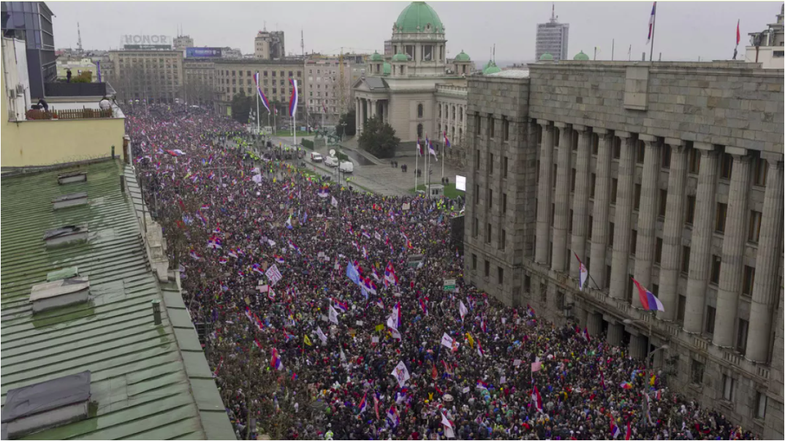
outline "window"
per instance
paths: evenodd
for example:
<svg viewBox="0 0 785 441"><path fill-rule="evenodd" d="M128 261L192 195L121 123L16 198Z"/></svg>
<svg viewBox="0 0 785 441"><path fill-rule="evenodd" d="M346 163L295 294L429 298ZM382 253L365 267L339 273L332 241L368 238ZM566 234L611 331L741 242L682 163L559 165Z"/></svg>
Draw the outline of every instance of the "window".
<svg viewBox="0 0 785 441"><path fill-rule="evenodd" d="M612 266L610 265L606 265L606 273L605 275L606 285L608 285L610 280L611 280L612 270Z"/></svg>
<svg viewBox="0 0 785 441"><path fill-rule="evenodd" d="M486 278L489 277L490 273L490 262L487 260L485 260L484 271L485 269L484 273Z"/></svg>
<svg viewBox="0 0 785 441"><path fill-rule="evenodd" d="M610 221L609 225L608 236L608 245L609 247L613 247L614 241L614 223Z"/></svg>
<svg viewBox="0 0 785 441"><path fill-rule="evenodd" d="M540 171L540 161L538 160L536 161L535 178L535 184L539 185Z"/></svg>
<svg viewBox="0 0 785 441"><path fill-rule="evenodd" d="M745 265L743 271L743 275L742 294L746 295L751 296L753 291L755 274L755 268Z"/></svg>
<svg viewBox="0 0 785 441"><path fill-rule="evenodd" d="M503 141L508 141L509 139L509 135L510 127L509 122L506 117L502 116L502 121Z"/></svg>
<svg viewBox="0 0 785 441"><path fill-rule="evenodd" d="M655 263L660 264L661 264L662 253L663 245L663 239L658 237L657 239L656 237L655 259Z"/></svg>
<svg viewBox="0 0 785 441"><path fill-rule="evenodd" d="M553 202L551 205L550 224L552 228L554 226L555 210L555 205Z"/></svg>
<svg viewBox="0 0 785 441"><path fill-rule="evenodd" d="M489 155L489 159L488 164L489 174L493 175L494 163L494 157L493 153L490 153Z"/></svg>
<svg viewBox="0 0 785 441"><path fill-rule="evenodd" d="M699 150L693 148L689 150L688 165L688 172L691 174L698 174L700 167L700 154Z"/></svg>
<svg viewBox="0 0 785 441"><path fill-rule="evenodd" d="M472 233L474 237L477 237L478 233L478 220L475 216L473 223Z"/></svg>
<svg viewBox="0 0 785 441"><path fill-rule="evenodd" d="M501 250L503 250L505 249L506 239L506 230L502 229L501 232L500 244L499 245Z"/></svg>
<svg viewBox="0 0 785 441"><path fill-rule="evenodd" d="M689 246L683 246L682 249L682 258L681 271L684 275L688 275L689 274L690 252L691 251Z"/></svg>
<svg viewBox="0 0 785 441"><path fill-rule="evenodd" d="M637 146L636 162L639 164L643 164L644 163L645 153L645 143L642 141L638 141Z"/></svg>
<svg viewBox="0 0 785 441"><path fill-rule="evenodd" d="M506 193L503 193L502 198L502 212L503 214L506 213L507 209L507 197Z"/></svg>
<svg viewBox="0 0 785 441"><path fill-rule="evenodd" d="M636 211L640 209L641 189L641 185L639 184L635 184L634 187L634 210L637 210Z"/></svg>
<svg viewBox="0 0 785 441"><path fill-rule="evenodd" d="M696 196L687 196L687 203L685 221L686 224L691 225L693 224L695 211L696 200Z"/></svg>
<svg viewBox="0 0 785 441"><path fill-rule="evenodd" d="M766 182L768 165L766 160L759 158L755 158L753 165L753 185L758 186L765 186Z"/></svg>
<svg viewBox="0 0 785 441"><path fill-rule="evenodd" d="M569 215L569 230L568 228L569 234L572 234L573 224L573 211L571 208ZM568 254L569 256L569 253Z"/></svg>
<svg viewBox="0 0 785 441"><path fill-rule="evenodd" d="M574 193L575 189L576 181L576 170L577 169L573 168L571 170L571 193Z"/></svg>
<svg viewBox="0 0 785 441"><path fill-rule="evenodd" d="M710 281L713 284L718 284L720 276L721 262L721 257L716 255L712 255L712 261Z"/></svg>
<svg viewBox="0 0 785 441"><path fill-rule="evenodd" d="M541 283L540 286L540 296L541 300L540 300L543 305L547 304L547 287L546 283Z"/></svg>
<svg viewBox="0 0 785 441"><path fill-rule="evenodd" d="M631 233L630 242L630 255L635 256L637 247L637 230L632 229Z"/></svg>
<svg viewBox="0 0 785 441"><path fill-rule="evenodd" d="M526 291L527 293L531 291L531 277L528 275L524 275L523 287L525 293Z"/></svg>
<svg viewBox="0 0 785 441"><path fill-rule="evenodd" d="M600 139L598 134L594 133L591 136L591 149L592 155L598 155L599 141Z"/></svg>
<svg viewBox="0 0 785 441"><path fill-rule="evenodd" d="M486 230L486 243L491 243L492 233L492 225L489 223L487 223Z"/></svg>
<svg viewBox="0 0 785 441"><path fill-rule="evenodd" d="M417 112L418 118L423 118L423 106L422 104L418 104L417 108Z"/></svg>
<svg viewBox="0 0 785 441"><path fill-rule="evenodd" d="M730 179L732 174L733 159L732 155L727 153L723 153L721 159L720 179Z"/></svg>
<svg viewBox="0 0 785 441"><path fill-rule="evenodd" d="M493 205L493 191L492 189L488 189L488 208L491 209Z"/></svg>
<svg viewBox="0 0 785 441"><path fill-rule="evenodd" d="M765 419L766 410L767 404L767 396L761 392L757 392L756 406L755 413L755 417L758 419Z"/></svg>
<svg viewBox="0 0 785 441"><path fill-rule="evenodd" d="M595 195L596 179L596 175L597 174L593 173L590 176L590 199L594 199Z"/></svg>
<svg viewBox="0 0 785 441"><path fill-rule="evenodd" d="M727 204L717 203L715 223L715 231L720 233L724 233L727 213Z"/></svg>
<svg viewBox="0 0 785 441"><path fill-rule="evenodd" d="M671 153L671 146L667 144L663 144L661 147L661 167L664 169L670 169Z"/></svg>
<svg viewBox="0 0 785 441"><path fill-rule="evenodd" d="M476 254L472 254L472 270L475 270L476 272L477 266L477 256Z"/></svg>
<svg viewBox="0 0 785 441"><path fill-rule="evenodd" d="M746 347L747 337L749 322L743 319L739 319L738 322L737 337L736 346L736 350L743 355L747 354L746 353Z"/></svg>
<svg viewBox="0 0 785 441"><path fill-rule="evenodd" d="M503 268L499 267L498 266L497 271L498 284L503 284L504 278L504 272Z"/></svg>
<svg viewBox="0 0 785 441"><path fill-rule="evenodd" d="M479 114L479 112L475 112L474 122L475 128L475 134L480 136L481 132L481 120Z"/></svg>
<svg viewBox="0 0 785 441"><path fill-rule="evenodd" d="M691 382L696 385L701 386L703 381L704 365L696 360L692 360L691 373Z"/></svg>
<svg viewBox="0 0 785 441"><path fill-rule="evenodd" d="M589 217L588 228L587 236L590 241L592 239L593 221L593 216L590 215Z"/></svg>
<svg viewBox="0 0 785 441"><path fill-rule="evenodd" d="M480 151L478 148L476 151L475 159L475 163L478 168L479 168L480 164Z"/></svg>
<svg viewBox="0 0 785 441"><path fill-rule="evenodd" d="M556 187L558 172L558 167L555 163L553 166L552 179L552 187L554 188Z"/></svg>
<svg viewBox="0 0 785 441"><path fill-rule="evenodd" d="M503 174L503 178L507 178L508 176L508 157L505 156L503 159L503 168L502 170Z"/></svg>
<svg viewBox="0 0 785 441"><path fill-rule="evenodd" d="M613 155L613 159L620 159L621 149L621 138L617 137L614 138Z"/></svg>
<svg viewBox="0 0 785 441"><path fill-rule="evenodd" d="M479 195L480 191L480 187L479 184L475 184L475 194L474 203L477 204L480 198Z"/></svg>
<svg viewBox="0 0 785 441"><path fill-rule="evenodd" d="M733 378L727 375L723 375L723 399L727 401L733 401L733 393L735 382Z"/></svg>
<svg viewBox="0 0 785 441"><path fill-rule="evenodd" d="M667 190L660 189L659 192L659 203L658 216L663 217L666 215L667 203Z"/></svg>
<svg viewBox="0 0 785 441"><path fill-rule="evenodd" d="M495 135L495 120L492 114L488 116L489 130L489 137L494 139Z"/></svg>
<svg viewBox="0 0 785 441"><path fill-rule="evenodd" d="M706 313L705 332L709 334L713 334L714 330L716 309L711 306L707 306Z"/></svg>
<svg viewBox="0 0 785 441"><path fill-rule="evenodd" d="M616 203L617 196L618 180L614 178L611 183L611 205L615 205Z"/></svg>
<svg viewBox="0 0 785 441"><path fill-rule="evenodd" d="M686 303L686 297L682 295L678 295L677 317L677 321L679 324L683 324L685 315Z"/></svg>
<svg viewBox="0 0 785 441"><path fill-rule="evenodd" d="M762 213L757 211L752 210L750 213L750 217L748 237L749 242L758 243L760 235L760 229L761 225Z"/></svg>

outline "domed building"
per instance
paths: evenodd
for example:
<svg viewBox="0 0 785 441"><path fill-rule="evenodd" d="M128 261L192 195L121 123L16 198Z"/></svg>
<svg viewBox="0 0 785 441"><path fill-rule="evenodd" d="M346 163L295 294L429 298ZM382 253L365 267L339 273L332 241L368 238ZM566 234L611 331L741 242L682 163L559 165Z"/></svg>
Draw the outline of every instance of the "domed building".
<svg viewBox="0 0 785 441"><path fill-rule="evenodd" d="M464 135L466 126L467 76L473 73L473 64L469 55L462 51L452 59L448 59L446 28L433 8L425 2L416 1L409 4L399 15L392 26L392 36L389 41L393 55L386 58L377 52L370 57L366 75L353 85L358 134L362 131L363 125L369 118L378 117L393 127L402 142L398 155L414 154L414 144L418 138L429 137L437 149L443 144L445 131L452 146L459 145Z"/></svg>

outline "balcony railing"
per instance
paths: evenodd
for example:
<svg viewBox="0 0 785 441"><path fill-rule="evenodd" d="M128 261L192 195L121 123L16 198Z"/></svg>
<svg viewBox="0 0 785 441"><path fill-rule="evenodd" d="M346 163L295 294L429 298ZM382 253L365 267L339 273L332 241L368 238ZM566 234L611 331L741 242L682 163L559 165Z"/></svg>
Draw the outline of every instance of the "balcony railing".
<svg viewBox="0 0 785 441"><path fill-rule="evenodd" d="M112 109L101 110L84 108L85 109L78 109L56 110L47 111L31 109L26 112L26 116L27 120L65 120L88 119L111 118L113 117L113 113Z"/></svg>
<svg viewBox="0 0 785 441"><path fill-rule="evenodd" d="M45 96L50 97L65 97L88 96L105 96L107 93L107 83L73 83L55 82L53 83L45 83L44 88Z"/></svg>

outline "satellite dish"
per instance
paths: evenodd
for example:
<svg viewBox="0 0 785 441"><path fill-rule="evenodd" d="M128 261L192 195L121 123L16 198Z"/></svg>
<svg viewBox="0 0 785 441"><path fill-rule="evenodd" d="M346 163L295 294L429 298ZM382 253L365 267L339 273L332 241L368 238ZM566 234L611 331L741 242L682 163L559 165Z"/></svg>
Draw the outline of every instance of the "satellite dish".
<svg viewBox="0 0 785 441"><path fill-rule="evenodd" d="M331 156L335 157L333 156L335 156L335 151L336 150L332 149L329 151L330 155Z"/></svg>

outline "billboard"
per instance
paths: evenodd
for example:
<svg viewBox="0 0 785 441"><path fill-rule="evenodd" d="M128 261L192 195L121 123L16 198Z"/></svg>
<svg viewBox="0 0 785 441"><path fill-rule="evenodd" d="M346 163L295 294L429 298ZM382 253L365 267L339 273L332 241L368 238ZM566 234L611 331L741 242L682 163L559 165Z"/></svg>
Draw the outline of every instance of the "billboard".
<svg viewBox="0 0 785 441"><path fill-rule="evenodd" d="M186 50L186 58L222 58L222 48L202 47L187 47Z"/></svg>
<svg viewBox="0 0 785 441"><path fill-rule="evenodd" d="M124 35L121 42L122 42L124 49L171 49L171 41L170 37L163 35Z"/></svg>

